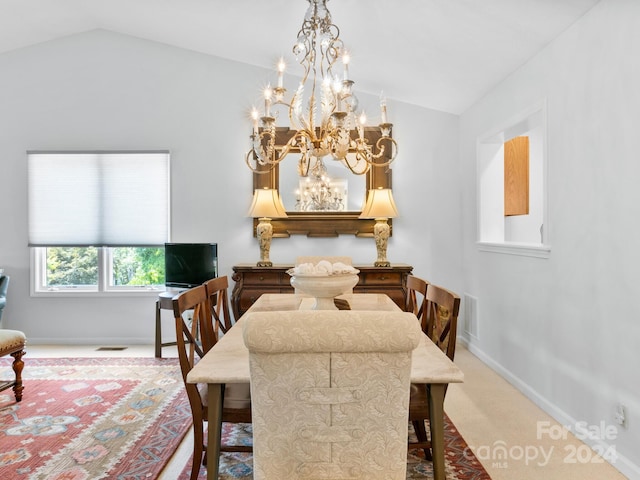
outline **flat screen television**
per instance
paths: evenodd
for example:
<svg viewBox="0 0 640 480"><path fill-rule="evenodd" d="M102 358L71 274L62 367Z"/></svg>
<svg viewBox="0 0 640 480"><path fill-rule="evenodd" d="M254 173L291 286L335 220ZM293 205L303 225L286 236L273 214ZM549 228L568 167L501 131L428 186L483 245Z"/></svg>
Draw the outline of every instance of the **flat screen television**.
<svg viewBox="0 0 640 480"><path fill-rule="evenodd" d="M197 286L208 280L217 276L217 244L213 243L165 243L165 285L169 287L187 289Z"/></svg>

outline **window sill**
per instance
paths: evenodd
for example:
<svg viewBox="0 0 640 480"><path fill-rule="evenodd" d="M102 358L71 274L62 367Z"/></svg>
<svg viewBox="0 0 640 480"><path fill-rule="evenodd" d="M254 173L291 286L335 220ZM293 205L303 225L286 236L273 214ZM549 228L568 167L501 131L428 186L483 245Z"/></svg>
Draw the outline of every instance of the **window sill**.
<svg viewBox="0 0 640 480"><path fill-rule="evenodd" d="M165 291L164 287L155 289L149 288L143 288L145 289L125 290L118 290L102 291L83 289L68 289L31 291L31 297L72 297L76 298L87 297L100 297L104 298L113 297L152 297L156 298L159 294Z"/></svg>
<svg viewBox="0 0 640 480"><path fill-rule="evenodd" d="M551 250L551 245L516 243L504 243L482 242L476 242L479 251L514 255L541 258L549 258Z"/></svg>

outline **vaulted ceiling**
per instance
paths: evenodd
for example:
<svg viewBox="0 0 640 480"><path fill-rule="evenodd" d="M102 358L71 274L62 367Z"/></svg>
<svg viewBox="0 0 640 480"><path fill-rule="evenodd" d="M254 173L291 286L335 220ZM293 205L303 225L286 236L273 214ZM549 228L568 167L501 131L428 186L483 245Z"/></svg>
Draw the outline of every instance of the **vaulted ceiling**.
<svg viewBox="0 0 640 480"><path fill-rule="evenodd" d="M329 0L328 7L346 45L352 55L350 73L358 90L378 95L383 90L386 97L456 114L461 113L512 72L533 56L595 5L600 0ZM65 36L95 29L104 29L259 66L273 67L279 57L289 55L308 5L305 0L0 0L0 53Z"/></svg>

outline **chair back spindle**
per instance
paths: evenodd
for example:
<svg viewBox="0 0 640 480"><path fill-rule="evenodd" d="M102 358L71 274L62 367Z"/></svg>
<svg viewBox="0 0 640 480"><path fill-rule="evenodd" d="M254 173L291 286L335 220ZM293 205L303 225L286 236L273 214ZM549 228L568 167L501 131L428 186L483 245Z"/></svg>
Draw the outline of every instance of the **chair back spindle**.
<svg viewBox="0 0 640 480"><path fill-rule="evenodd" d="M212 316L212 324L215 335L218 338L229 330L234 325L230 312L228 294L228 288L229 284L227 275L208 280L204 283L210 302L210 312Z"/></svg>
<svg viewBox="0 0 640 480"><path fill-rule="evenodd" d="M407 276L407 298L405 306L405 311L414 313L419 320L420 320L423 331L426 331L425 308L425 301L427 292L428 282L418 277L411 275Z"/></svg>

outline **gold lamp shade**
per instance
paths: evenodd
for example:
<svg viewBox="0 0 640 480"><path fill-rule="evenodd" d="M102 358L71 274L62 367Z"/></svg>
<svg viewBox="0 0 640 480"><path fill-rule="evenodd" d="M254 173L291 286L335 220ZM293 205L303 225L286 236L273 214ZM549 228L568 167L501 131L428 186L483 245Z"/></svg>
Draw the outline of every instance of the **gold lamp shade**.
<svg viewBox="0 0 640 480"><path fill-rule="evenodd" d="M398 212L394 201L391 189L386 188L370 189L365 206L359 218L393 218L398 216Z"/></svg>
<svg viewBox="0 0 640 480"><path fill-rule="evenodd" d="M277 218L287 217L286 212L277 189L255 189L251 207L250 205L248 216L256 218L262 217Z"/></svg>

